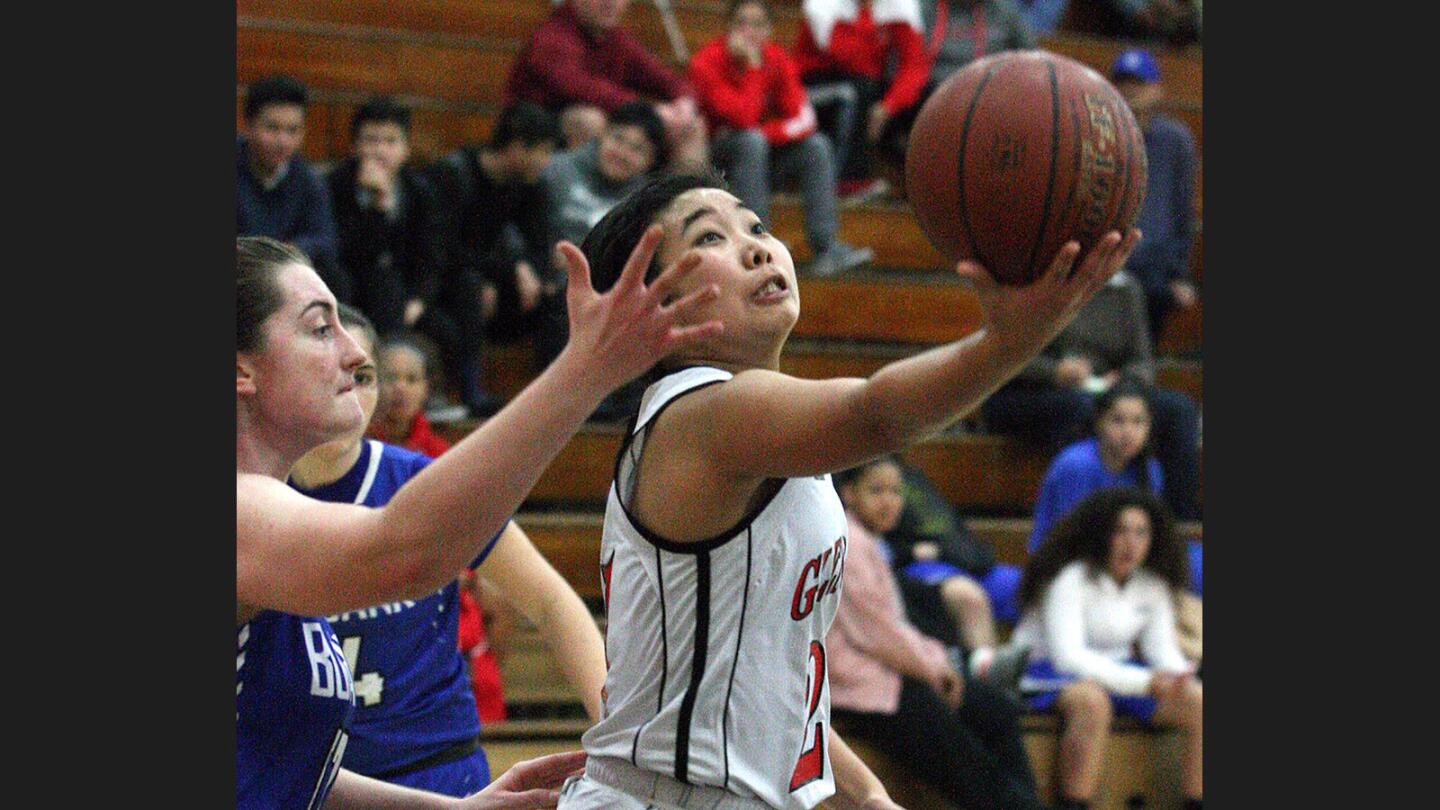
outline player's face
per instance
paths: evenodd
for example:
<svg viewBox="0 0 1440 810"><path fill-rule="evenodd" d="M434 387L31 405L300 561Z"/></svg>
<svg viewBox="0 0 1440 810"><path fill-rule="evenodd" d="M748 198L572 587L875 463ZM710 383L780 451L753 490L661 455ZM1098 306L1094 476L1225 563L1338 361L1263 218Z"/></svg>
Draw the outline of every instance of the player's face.
<svg viewBox="0 0 1440 810"><path fill-rule="evenodd" d="M391 176L398 172L408 158L410 153L407 135L399 124L389 121L371 121L361 125L355 139L355 153L362 160L374 160Z"/></svg>
<svg viewBox="0 0 1440 810"><path fill-rule="evenodd" d="M382 352L379 365L380 397L384 407L382 412L385 417L396 422L408 423L421 411L428 396L428 380L426 376L423 359L408 347L395 347Z"/></svg>
<svg viewBox="0 0 1440 810"><path fill-rule="evenodd" d="M680 194L658 218L665 231L657 256L661 266L669 266L691 251L698 253L702 261L673 290L676 298L709 284L718 285L719 297L689 314L687 322L699 323L714 319L724 321L725 331L718 339L735 355L712 359L748 361L763 360L780 348L799 316L799 298L793 261L787 247L764 227L758 216L730 193L716 188L699 188Z"/></svg>
<svg viewBox="0 0 1440 810"><path fill-rule="evenodd" d="M903 483L900 469L895 464L883 463L868 467L858 478L845 488L848 494L847 505L868 529L877 534L883 534L893 530L898 523L903 507Z"/></svg>
<svg viewBox="0 0 1440 810"><path fill-rule="evenodd" d="M1128 462L1138 454L1148 438L1150 427L1149 411L1143 399L1129 396L1118 398L1109 409L1099 418L1097 428L1098 438L1103 454Z"/></svg>
<svg viewBox="0 0 1440 810"><path fill-rule="evenodd" d="M354 371L355 393L361 409L363 418L345 437L329 444L323 449L333 456L339 456L362 441L370 421L376 412L378 397L378 374L374 357L375 348L366 333L362 330L357 329L350 332L365 355L364 361Z"/></svg>
<svg viewBox="0 0 1440 810"><path fill-rule="evenodd" d="M655 148L641 127L635 125L613 124L606 127L600 137L597 156L600 173L613 183L621 183L633 179L653 167L655 160Z"/></svg>
<svg viewBox="0 0 1440 810"><path fill-rule="evenodd" d="M301 264L289 264L276 271L276 282L282 294L282 306L268 317L263 326L263 350L257 353L239 353L236 366L249 374L260 421L277 429L280 434L297 440L308 450L365 424L355 385L355 371L367 358L358 341L337 322L335 298L314 270Z"/></svg>
<svg viewBox="0 0 1440 810"><path fill-rule="evenodd" d="M1149 552L1151 541L1151 523L1148 512L1142 508L1133 506L1122 509L1118 516L1111 536L1109 557L1107 567L1113 578L1123 581L1136 571L1144 561Z"/></svg>
<svg viewBox="0 0 1440 810"><path fill-rule="evenodd" d="M253 158L268 172L276 171L297 153L303 141L304 131L304 108L300 105L284 103L265 104L246 126L246 140L251 146Z"/></svg>

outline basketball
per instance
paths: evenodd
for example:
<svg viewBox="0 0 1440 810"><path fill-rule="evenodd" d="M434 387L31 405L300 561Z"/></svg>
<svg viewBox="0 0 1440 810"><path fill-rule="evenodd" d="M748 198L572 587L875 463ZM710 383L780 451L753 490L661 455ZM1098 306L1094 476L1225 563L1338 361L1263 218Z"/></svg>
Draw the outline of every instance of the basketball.
<svg viewBox="0 0 1440 810"><path fill-rule="evenodd" d="M949 261L978 260L1001 284L1024 285L1042 274L1060 247L1073 238L1081 243L1082 256L1109 230L1128 231L1139 214L1146 188L1147 162L1143 136L1124 98L1102 75L1082 63L1044 50L1001 52L969 63L943 82L922 106L911 133L905 160L906 192L924 234Z"/></svg>

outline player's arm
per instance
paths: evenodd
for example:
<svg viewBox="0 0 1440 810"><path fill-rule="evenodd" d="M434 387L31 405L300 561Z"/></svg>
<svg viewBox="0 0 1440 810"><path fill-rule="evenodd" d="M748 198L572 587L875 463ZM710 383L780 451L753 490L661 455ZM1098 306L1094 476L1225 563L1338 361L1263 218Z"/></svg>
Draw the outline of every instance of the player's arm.
<svg viewBox="0 0 1440 810"><path fill-rule="evenodd" d="M849 748L832 728L829 733L830 759L834 774L836 793L826 804L839 810L899 810L899 806L893 802L884 786L863 761Z"/></svg>
<svg viewBox="0 0 1440 810"><path fill-rule="evenodd" d="M607 393L682 345L720 332L719 321L685 328L675 325L686 311L715 297L717 289L711 284L672 304L664 304L668 291L695 264L679 262L647 286L642 278L663 231L656 225L640 241L612 290L600 296L590 284L588 264L571 262L566 292L572 337L554 362L495 416L417 474L381 509L318 502L291 491L279 481L248 474L237 475L237 603L254 608L269 608L305 615L326 615L391 600L416 597L439 588L473 560L488 539L501 529L544 470Z"/></svg>
<svg viewBox="0 0 1440 810"><path fill-rule="evenodd" d="M538 551L528 537L515 523L511 522L477 573L495 587L505 599L538 628L555 662L581 698L589 718L597 721L600 716L600 695L606 676L604 644L594 620L578 594Z"/></svg>
<svg viewBox="0 0 1440 810"><path fill-rule="evenodd" d="M324 806L325 810L525 810L555 807L559 798L558 789L567 777L581 773L586 759L583 750L543 756L517 763L480 792L462 799L391 784L340 769Z"/></svg>
<svg viewBox="0 0 1440 810"><path fill-rule="evenodd" d="M1136 230L1123 243L1113 231L1076 266L1077 243L1063 247L1042 277L1026 287L1002 287L974 262L961 262L956 271L975 286L987 316L986 326L967 337L885 366L868 379L803 380L765 369L745 370L726 383L678 400L672 411L693 422L696 429L681 432L697 445L698 455L729 477L740 479L814 475L846 468L883 453L898 451L940 430L981 403L1045 346L1122 265L1140 236Z"/></svg>

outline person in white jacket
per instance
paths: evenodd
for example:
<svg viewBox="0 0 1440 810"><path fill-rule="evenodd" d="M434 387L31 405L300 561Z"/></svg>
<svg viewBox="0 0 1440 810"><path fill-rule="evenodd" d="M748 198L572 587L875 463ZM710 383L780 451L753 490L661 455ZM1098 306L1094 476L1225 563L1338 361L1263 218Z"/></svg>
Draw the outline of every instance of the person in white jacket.
<svg viewBox="0 0 1440 810"><path fill-rule="evenodd" d="M1192 667L1182 655L1175 636L1174 603L1188 581L1187 556L1166 506L1151 493L1131 488L1111 488L1090 495L1050 531L1027 565L1021 585L1022 617L1012 641L1029 648L1031 662L1019 684L1031 710L1059 712L1064 728L1059 757L1060 807L1087 807L1098 786L1111 717L1119 712L1156 725L1179 726L1185 733L1180 785L1188 808L1199 807L1203 793L1201 757L1203 688Z"/></svg>

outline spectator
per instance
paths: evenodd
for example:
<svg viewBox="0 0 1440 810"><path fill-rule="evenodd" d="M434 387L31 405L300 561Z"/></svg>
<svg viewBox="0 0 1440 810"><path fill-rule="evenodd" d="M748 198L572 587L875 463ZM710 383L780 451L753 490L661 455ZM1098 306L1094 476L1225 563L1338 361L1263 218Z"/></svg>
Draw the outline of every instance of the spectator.
<svg viewBox="0 0 1440 810"><path fill-rule="evenodd" d="M1111 68L1111 79L1131 107L1144 135L1148 165L1146 196L1136 224L1145 236L1125 269L1139 281L1145 292L1153 342L1157 342L1171 314L1178 308L1188 309L1199 305L1198 291L1189 277L1196 228L1194 208L1197 160L1194 137L1184 123L1157 110L1165 95L1158 66L1150 52L1134 48L1119 55Z"/></svg>
<svg viewBox="0 0 1440 810"><path fill-rule="evenodd" d="M534 333L540 366L548 363L563 345L565 316L563 277L551 272L546 232L545 193L539 179L561 141L558 122L550 112L534 104L519 102L501 110L488 144L462 146L435 163L431 175L451 217L445 226L450 255L467 289L478 290L481 317L488 322L486 333L508 341Z"/></svg>
<svg viewBox="0 0 1440 810"><path fill-rule="evenodd" d="M647 100L662 120L676 170L698 170L709 163L705 128L691 87L618 24L630 0L566 0L533 33L516 58L505 92L505 103L531 101L559 113L567 145L573 149L596 138L604 128L607 117L628 101Z"/></svg>
<svg viewBox="0 0 1440 810"><path fill-rule="evenodd" d="M1199 482L1198 410L1194 401L1183 393L1153 386L1156 373L1147 324L1144 296L1137 282L1122 270L1109 281L1054 340L1013 379L987 399L981 410L987 426L996 432L1015 435L1055 452L1081 438L1094 420L1094 396L1117 382L1123 375L1145 382L1151 409L1153 442L1166 482L1164 496L1182 520L1200 519L1196 498Z"/></svg>
<svg viewBox="0 0 1440 810"><path fill-rule="evenodd" d="M542 176L547 202L547 244L553 245L563 239L579 245L591 229L609 210L649 179L653 172L665 163L666 147L662 124L650 105L637 102L624 105L613 114L598 140L557 155ZM596 419L607 420L624 412L622 408L638 398L644 387L644 382L631 381L607 397L595 414ZM564 268L557 265L552 270L556 278L564 279Z"/></svg>
<svg viewBox="0 0 1440 810"><path fill-rule="evenodd" d="M973 60L1007 50L1036 48L1036 36L1015 0L920 0L922 15L933 56L930 77L922 100L953 73Z"/></svg>
<svg viewBox="0 0 1440 810"><path fill-rule="evenodd" d="M816 130L816 118L793 60L782 47L770 40L771 22L766 0L730 0L727 32L706 43L692 58L689 75L708 123L716 166L723 170L736 195L768 225L772 175L799 181L805 213L806 238L815 254L812 272L825 277L859 266L874 256L870 249L857 249L837 239L839 223L833 153L828 139Z"/></svg>
<svg viewBox="0 0 1440 810"><path fill-rule="evenodd" d="M377 352L379 379L379 404L370 423L370 434L376 439L436 458L450 448L450 443L434 432L425 414L425 407L430 391L426 352L415 342L401 336L391 336L381 343Z"/></svg>
<svg viewBox="0 0 1440 810"><path fill-rule="evenodd" d="M883 194L887 185L873 177L867 147L880 142L891 120L918 103L930 69L918 0L804 0L803 18L793 53L809 95L834 146L842 196L857 199ZM892 57L897 61L892 78L886 79L887 64Z"/></svg>
<svg viewBox="0 0 1440 810"><path fill-rule="evenodd" d="M839 487L848 523L841 604L827 637L832 711L847 733L867 737L883 750L911 766L915 774L948 795L953 802L968 808L1040 808L1035 782L1019 730L1020 705L1002 689L979 677L966 681L941 642L924 635L904 619L898 581L891 570L883 533L894 527L901 513L900 470L891 460L883 459L846 472Z"/></svg>
<svg viewBox="0 0 1440 810"><path fill-rule="evenodd" d="M995 618L1013 624L1018 621L1017 596L1021 570L1015 565L997 564L993 550L967 527L955 507L944 498L924 474L914 466L892 459L894 474L882 467L867 477L892 480L905 502L895 527L885 534L910 619L924 632L936 638L958 638L966 652L967 672L1007 683L1004 676L991 670L996 644ZM1002 660L1000 670L1007 673L1012 662ZM937 608L945 614L945 621L935 621Z"/></svg>
<svg viewBox="0 0 1440 810"><path fill-rule="evenodd" d="M478 290L463 276L448 271L443 244L443 208L424 174L408 165L410 111L389 97L376 97L358 109L351 122L353 154L334 168L328 180L340 237L340 263L337 274L353 293L353 302L372 319L383 336L411 330L425 334L439 347L444 367L465 405L478 416L495 412L500 404L482 390L480 375L480 354L484 338Z"/></svg>
<svg viewBox="0 0 1440 810"><path fill-rule="evenodd" d="M1175 46L1184 46L1199 40L1201 29L1201 0L1088 0L1090 25L1096 33L1113 38L1163 40Z"/></svg>
<svg viewBox="0 0 1440 810"><path fill-rule="evenodd" d="M1059 772L1061 807L1086 807L1098 786L1111 716L1116 713L1132 716L1148 724L1179 725L1185 732L1180 781L1187 808L1199 808L1202 798L1202 686L1176 644L1173 601L1187 581L1185 554L1164 504L1152 494L1136 489L1111 489L1089 496L1056 526L1027 566L1021 589L1024 616L1011 641L1029 647L1033 659L1020 683L1031 710L1059 712L1063 719Z"/></svg>
<svg viewBox="0 0 1440 810"><path fill-rule="evenodd" d="M327 193L319 176L299 152L303 139L308 92L305 86L289 76L272 76L253 83L247 90L243 112L244 128L237 142L237 236L266 236L293 244L309 257L314 266L341 301L350 301L354 293L335 272L338 240Z"/></svg>
<svg viewBox="0 0 1440 810"><path fill-rule="evenodd" d="M1050 36L1056 33L1064 20L1069 4L1069 0L1015 0L1033 34L1037 36Z"/></svg>

